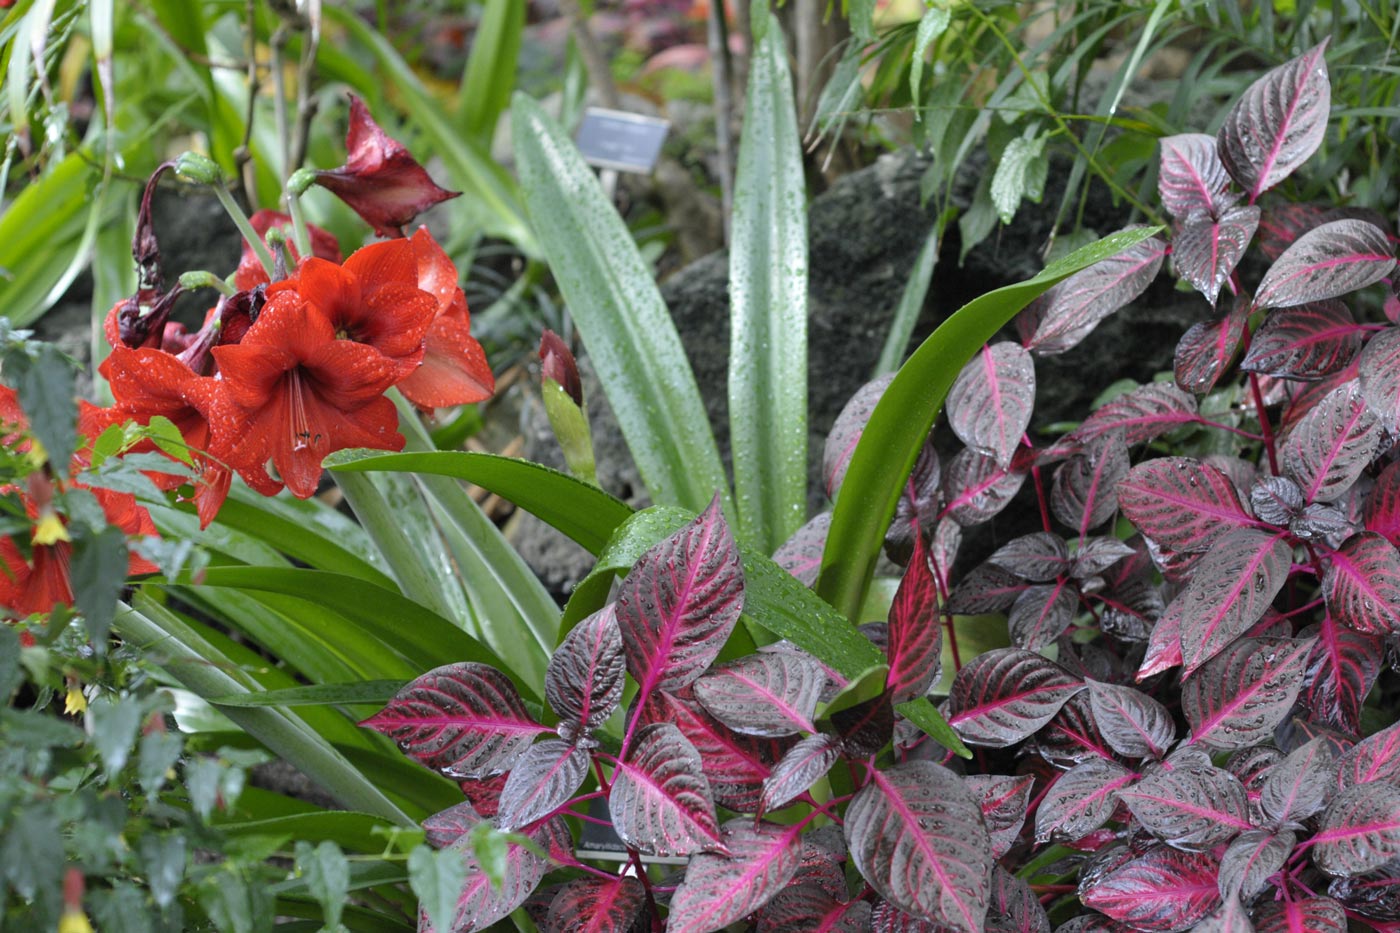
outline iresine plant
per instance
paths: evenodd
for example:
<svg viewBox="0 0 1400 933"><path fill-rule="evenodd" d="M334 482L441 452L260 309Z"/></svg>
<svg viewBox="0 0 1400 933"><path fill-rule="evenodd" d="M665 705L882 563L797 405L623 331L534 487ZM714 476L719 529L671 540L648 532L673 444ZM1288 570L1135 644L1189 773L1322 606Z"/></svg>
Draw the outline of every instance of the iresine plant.
<svg viewBox="0 0 1400 933"><path fill-rule="evenodd" d="M1400 925L1400 729L1374 689L1391 663L1400 622L1400 307L1390 286L1395 240L1376 217L1349 207L1287 203L1277 187L1320 146L1331 97L1322 44L1263 76L1233 105L1217 135L1183 134L1162 140L1160 195L1173 227L1055 285L1017 319L1017 339L987 345L962 371L947 398L948 424L963 446L944 464L931 440L913 468L885 542L888 554L908 563L884 622L863 627L886 661L864 677L845 677L787 641L730 657L724 647L757 580L741 561L717 503L644 553L606 606L570 628L547 669L543 707L531 709L506 675L481 663L448 664L412 682L364 725L393 737L409 756L459 782L468 800L427 821L429 839L466 865L459 893L422 906L422 929L482 930L522 905L543 930L786 930L1341 931ZM1149 286L1169 256L1178 276L1205 297L1205 317L1181 338L1172 375L1114 396L1068 433L1040 446L1028 435L1035 401L1035 357L1067 351ZM893 707L938 689L944 630L1008 645L963 659L949 637L954 672L939 711L974 755L964 760L909 724ZM825 449L826 490L836 500L862 436L887 415L899 374L865 386L839 418ZM954 566L965 530L997 516L1025 486L1040 524L966 570ZM818 580L831 514L808 523L774 557L805 584ZM626 867L601 869L577 848L576 827L602 820L615 830ZM474 835L483 824L510 832L495 884Z"/></svg>

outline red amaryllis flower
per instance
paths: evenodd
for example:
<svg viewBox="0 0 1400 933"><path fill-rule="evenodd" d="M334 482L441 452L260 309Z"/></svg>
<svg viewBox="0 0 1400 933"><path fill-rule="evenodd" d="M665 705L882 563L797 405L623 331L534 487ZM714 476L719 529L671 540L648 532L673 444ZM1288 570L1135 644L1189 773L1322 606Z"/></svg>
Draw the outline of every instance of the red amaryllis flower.
<svg viewBox="0 0 1400 933"><path fill-rule="evenodd" d="M197 375L179 358L158 350L117 348L107 360L109 381L116 404L109 410L113 421L131 420L147 425L154 416L163 416L174 424L191 450L200 473L194 497L202 528L210 524L227 496L232 474L229 469L206 456L212 441L209 419L213 414L220 388L217 379ZM151 477L160 488L173 489L186 482L184 477L172 474L158 474ZM278 486L269 480L258 489L266 494L275 494Z"/></svg>
<svg viewBox="0 0 1400 933"><path fill-rule="evenodd" d="M421 365L398 383L398 387L407 399L420 408L426 409L471 403L489 398L494 391L494 376L479 342L470 335L469 313L463 290L457 285L457 271L449 258L424 227L420 227L409 240L417 262L418 287L437 299L437 311L425 338L425 350Z"/></svg>
<svg viewBox="0 0 1400 933"><path fill-rule="evenodd" d="M239 344L213 348L224 385L211 420L214 433L212 455L233 465L255 488L269 480L265 464L270 460L291 492L302 499L314 494L325 455L348 446L401 450L405 440L396 430L396 410L383 393L396 379L396 364L369 345L336 338L336 330L324 314L295 291L286 289L270 297L261 314Z"/></svg>
<svg viewBox="0 0 1400 933"><path fill-rule="evenodd" d="M337 337L372 346L395 364L398 379L414 371L422 358L424 337L438 309L433 296L419 289L416 257L410 241L400 240L374 243L353 253L342 266L312 257L301 262L294 277L269 286L269 297L292 289L313 305L328 319Z"/></svg>
<svg viewBox="0 0 1400 933"><path fill-rule="evenodd" d="M373 120L361 100L351 95L350 121L346 141L348 156L346 164L338 169L316 172L316 183L332 191L365 220L381 237L402 237L402 229L420 213L435 204L460 195L437 186L425 170L400 143L388 136Z"/></svg>
<svg viewBox="0 0 1400 933"><path fill-rule="evenodd" d="M234 278L235 287L241 291L247 291L261 284L268 284L270 279L250 244L245 240L242 247L242 254ZM265 238L268 231L275 227L283 228L286 233L287 247L293 266L302 258L296 248L290 231L291 217L284 213L263 209L254 213L249 219L252 226L259 236ZM314 225L308 224L313 256L338 264L342 262L343 256L338 241L334 235Z"/></svg>

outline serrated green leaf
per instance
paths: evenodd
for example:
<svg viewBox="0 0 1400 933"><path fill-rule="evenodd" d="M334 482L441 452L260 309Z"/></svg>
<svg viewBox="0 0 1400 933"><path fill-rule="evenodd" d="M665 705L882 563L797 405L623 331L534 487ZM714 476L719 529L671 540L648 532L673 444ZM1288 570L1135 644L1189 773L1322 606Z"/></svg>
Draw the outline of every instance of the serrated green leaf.
<svg viewBox="0 0 1400 933"><path fill-rule="evenodd" d="M1003 225L1010 223L1027 191L1027 176L1029 167L1041 157L1046 139L1042 135L1031 139L1021 137L1011 140L1006 147L993 177L989 192L991 200Z"/></svg>
<svg viewBox="0 0 1400 933"><path fill-rule="evenodd" d="M941 6L934 6L925 10L917 26L911 64L910 79L911 96L916 106L915 114L917 119L920 113L918 108L920 88L928 47L945 32L951 22L951 11Z"/></svg>
<svg viewBox="0 0 1400 933"><path fill-rule="evenodd" d="M335 842L325 841L313 848L308 842L297 840L295 851L297 872L306 878L308 889L322 906L324 925L334 930L340 923L350 886L349 861Z"/></svg>
<svg viewBox="0 0 1400 933"><path fill-rule="evenodd" d="M410 885L418 898L420 907L427 913L429 922L435 930L450 930L455 915L457 900L467 876L467 864L461 852L453 848L438 851L424 845L416 848L409 855L408 864Z"/></svg>
<svg viewBox="0 0 1400 933"><path fill-rule="evenodd" d="M148 800L153 799L168 780L167 774L178 760L183 748L183 740L179 734L160 731L152 731L142 736L138 745L137 766L137 779Z"/></svg>
<svg viewBox="0 0 1400 933"><path fill-rule="evenodd" d="M82 614L87 632L98 655L105 653L107 636L116 608L117 600L127 576L128 554L125 534L117 526L108 526L95 533L77 523L72 526L73 542L70 563L70 574L76 607Z"/></svg>
<svg viewBox="0 0 1400 933"><path fill-rule="evenodd" d="M70 461L76 447L77 437L76 428L78 413L73 362L54 346L43 344L32 356L21 351L6 353L3 363L5 381L16 389L20 404L30 423L31 432L44 447L52 469L60 476L67 476Z"/></svg>
<svg viewBox="0 0 1400 933"><path fill-rule="evenodd" d="M162 834L151 833L142 837L139 848L145 878L150 889L152 897L160 908L165 909L175 900L185 874L187 853L184 836L176 831Z"/></svg>
<svg viewBox="0 0 1400 933"><path fill-rule="evenodd" d="M144 712L140 703L134 698L116 698L109 696L102 696L92 702L86 712L92 728L92 739L107 773L109 783L114 783L129 759Z"/></svg>

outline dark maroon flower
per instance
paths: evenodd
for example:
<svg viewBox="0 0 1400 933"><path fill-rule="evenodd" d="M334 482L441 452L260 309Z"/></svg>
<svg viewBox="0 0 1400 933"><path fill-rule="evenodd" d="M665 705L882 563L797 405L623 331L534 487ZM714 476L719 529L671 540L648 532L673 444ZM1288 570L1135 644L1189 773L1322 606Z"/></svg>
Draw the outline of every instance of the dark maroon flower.
<svg viewBox="0 0 1400 933"><path fill-rule="evenodd" d="M575 360L567 345L557 334L547 328L543 333L538 353L541 361L544 378L552 380L560 385L575 403L581 407L583 403L581 383Z"/></svg>
<svg viewBox="0 0 1400 933"><path fill-rule="evenodd" d="M317 183L333 192L355 211L383 237L402 237L402 228L420 213L435 204L460 195L437 186L425 170L399 142L389 137L371 118L363 102L351 95L350 122L346 140L348 159L345 165L337 169L315 173Z"/></svg>

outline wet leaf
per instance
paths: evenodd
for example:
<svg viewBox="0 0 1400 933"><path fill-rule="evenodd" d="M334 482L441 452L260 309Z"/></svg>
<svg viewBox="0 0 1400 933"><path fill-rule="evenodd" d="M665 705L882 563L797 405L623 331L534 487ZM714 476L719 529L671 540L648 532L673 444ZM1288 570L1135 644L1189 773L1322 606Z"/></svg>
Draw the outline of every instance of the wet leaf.
<svg viewBox="0 0 1400 933"><path fill-rule="evenodd" d="M611 716L621 700L625 670L622 636L615 617L614 604L609 604L574 627L559 645L548 664L545 680L545 694L551 707L561 720L560 732L568 738L595 730ZM574 728L566 730L565 722Z"/></svg>
<svg viewBox="0 0 1400 933"><path fill-rule="evenodd" d="M1311 897L1298 900L1263 901L1256 909L1253 918L1256 933L1335 933L1346 933L1347 921L1341 904L1329 897Z"/></svg>
<svg viewBox="0 0 1400 933"><path fill-rule="evenodd" d="M992 867L989 838L982 822L980 807L953 773L931 762L915 761L872 772L870 783L856 794L846 810L845 835L852 859L860 873L882 897L904 910L962 933L980 933L988 907Z"/></svg>
<svg viewBox="0 0 1400 933"><path fill-rule="evenodd" d="M840 743L830 735L822 733L804 738L795 745L774 765L771 773L764 783L759 812L768 812L785 806L806 791L819 779L825 775L840 757Z"/></svg>
<svg viewBox="0 0 1400 933"><path fill-rule="evenodd" d="M1267 886L1268 878L1283 868L1294 847L1296 839L1293 833L1288 831L1249 830L1239 835L1229 846L1221 858L1219 886L1222 897L1250 900Z"/></svg>
<svg viewBox="0 0 1400 933"><path fill-rule="evenodd" d="M810 587L815 583L821 567L821 559L833 513L823 512L799 528L773 555L773 561L806 586Z"/></svg>
<svg viewBox="0 0 1400 933"><path fill-rule="evenodd" d="M721 513L717 498L706 511L675 535L670 536L645 553L621 584L616 602L616 616L621 629L628 670L639 683L643 697L656 689L673 690L694 681L714 660L736 624L742 608L744 580L738 550Z"/></svg>
<svg viewBox="0 0 1400 933"><path fill-rule="evenodd" d="M1300 698L1301 703L1317 721L1332 725L1352 734L1359 734L1362 704L1378 678L1382 661L1382 643L1379 637L1364 634L1343 626L1328 615L1317 627L1310 626L1299 633L1301 637L1317 636L1317 642L1310 659L1304 681L1306 686Z"/></svg>
<svg viewBox="0 0 1400 933"><path fill-rule="evenodd" d="M1208 850L1251 828L1248 818L1245 792L1239 781L1231 773L1212 767L1194 768L1178 767L1171 770L1155 769L1132 787L1119 792L1119 797L1147 831L1175 849Z"/></svg>
<svg viewBox="0 0 1400 933"><path fill-rule="evenodd" d="M1051 720L1069 698L1084 689L1084 684L1053 662L1037 654L1017 648L1005 648L986 652L964 666L956 675L944 708L945 718L968 744L998 747L1012 745L1030 736Z"/></svg>
<svg viewBox="0 0 1400 933"><path fill-rule="evenodd" d="M987 559L987 563L1001 568L1024 580L1041 583L1048 582L1069 571L1070 565L1068 546L1061 537L1049 532L1035 532L1012 540L998 549Z"/></svg>
<svg viewBox="0 0 1400 933"><path fill-rule="evenodd" d="M1288 307L1342 296L1382 280L1394 269L1396 262L1384 232L1373 224L1360 220L1344 219L1322 224L1299 237L1273 264L1260 282L1254 300L1256 308Z"/></svg>
<svg viewBox="0 0 1400 933"><path fill-rule="evenodd" d="M963 449L951 460L942 477L944 497L948 504L948 515L965 527L984 522L1001 512L1020 489L1025 477L1023 472L1006 470L997 465L995 460L970 449Z"/></svg>
<svg viewBox="0 0 1400 933"><path fill-rule="evenodd" d="M1286 581L1291 564L1292 550L1282 535L1254 529L1236 529L1217 539L1177 600L1181 602L1181 648L1185 670L1188 675L1222 650L1260 619Z"/></svg>
<svg viewBox="0 0 1400 933"><path fill-rule="evenodd" d="M1082 903L1138 930L1150 933L1170 933L1187 930L1210 914L1220 903L1217 879L1218 862L1207 853L1186 852L1159 845L1109 871L1087 886L1081 880L1080 899Z"/></svg>
<svg viewBox="0 0 1400 933"><path fill-rule="evenodd" d="M1183 457L1169 457L1151 460L1133 467L1117 489L1119 504L1124 514L1147 537L1164 547L1187 552L1207 551L1217 539L1232 529L1247 528L1256 524L1241 504L1234 484L1220 471L1197 460Z"/></svg>
<svg viewBox="0 0 1400 933"><path fill-rule="evenodd" d="M1234 301L1230 311L1216 320L1199 322L1191 326L1179 341L1174 358L1174 375L1177 386L1182 390L1197 395L1205 395L1213 389L1237 353L1243 338L1249 318L1249 302L1241 298Z"/></svg>
<svg viewBox="0 0 1400 933"><path fill-rule="evenodd" d="M1250 202L1285 178L1312 155L1324 138L1330 105L1331 88L1323 55L1327 44L1326 40L1302 55L1267 73L1250 85L1230 110L1216 137L1219 158L1232 178L1246 190Z"/></svg>
<svg viewBox="0 0 1400 933"><path fill-rule="evenodd" d="M1319 737L1294 750L1283 760L1268 770L1260 793L1259 804L1261 811L1277 825L1298 824L1322 809L1335 786L1333 779L1334 768L1332 752L1323 737Z"/></svg>
<svg viewBox="0 0 1400 933"><path fill-rule="evenodd" d="M1362 333L1346 305L1337 300L1323 300L1275 310L1267 315L1252 337L1250 347L1241 363L1241 370L1283 378L1313 380L1344 370L1361 349Z"/></svg>
<svg viewBox="0 0 1400 933"><path fill-rule="evenodd" d="M693 695L711 715L734 730L745 734L773 737L817 731L812 719L825 679L825 672L815 660L795 653L767 652L747 656L712 669L694 682Z"/></svg>
<svg viewBox="0 0 1400 933"><path fill-rule="evenodd" d="M1121 429L1127 444L1131 447L1155 438L1184 424L1195 423L1198 419L1195 399L1172 384L1154 382L1140 387L1110 401L1096 410L1078 427L1052 449L1071 453L1105 435Z"/></svg>
<svg viewBox="0 0 1400 933"><path fill-rule="evenodd" d="M620 877L612 879L589 877L572 881L563 886L555 895L549 906L548 927L551 933L626 933L633 928L645 908L645 890L639 881L632 877Z"/></svg>
<svg viewBox="0 0 1400 933"><path fill-rule="evenodd" d="M1094 718L1101 735L1118 753L1131 758L1161 758L1176 736L1176 727L1169 712L1158 701L1131 687L1088 680L1088 693Z"/></svg>
<svg viewBox="0 0 1400 933"><path fill-rule="evenodd" d="M941 671L942 628L938 617L937 592L936 584L928 563L928 555L921 535L915 541L912 557L898 588L888 615L887 653L890 667L886 685L891 695L891 701L896 704L925 694Z"/></svg>
<svg viewBox="0 0 1400 933"><path fill-rule="evenodd" d="M1118 509L1117 487L1128 475L1130 464L1124 436L1116 430L1099 436L1086 447L1084 453L1070 458L1056 470L1050 498L1051 509L1056 518L1079 533L1081 537L1108 520Z"/></svg>
<svg viewBox="0 0 1400 933"><path fill-rule="evenodd" d="M1188 133L1162 137L1160 141L1161 149L1158 187L1164 208L1175 218L1186 218L1193 214L1213 215L1221 204L1231 179L1217 153L1215 138L1205 134Z"/></svg>
<svg viewBox="0 0 1400 933"><path fill-rule="evenodd" d="M501 793L496 823L502 830L513 830L548 816L568 801L578 790L587 776L591 761L589 754L582 748L562 740L548 739L532 746L511 769Z"/></svg>
<svg viewBox="0 0 1400 933"><path fill-rule="evenodd" d="M1013 342L1002 342L983 348L965 367L949 391L945 404L950 425L959 438L970 448L994 459L1000 467L1007 468L1028 427L1035 399L1036 382L1033 360L1026 350Z"/></svg>
<svg viewBox="0 0 1400 933"><path fill-rule="evenodd" d="M1103 825L1112 815L1119 802L1119 793L1138 777L1135 773L1110 759L1092 758L1057 777L1036 810L1036 839L1038 843L1053 842L1073 842Z"/></svg>
<svg viewBox="0 0 1400 933"><path fill-rule="evenodd" d="M1078 591L1065 580L1055 583L1032 586L1020 594L1010 610L1008 624L1013 645L1029 651L1037 651L1053 643L1071 624L1079 604Z"/></svg>
<svg viewBox="0 0 1400 933"><path fill-rule="evenodd" d="M1387 635L1400 632L1400 551L1381 535L1367 531L1352 536L1327 557L1328 563L1323 580L1323 591L1329 612L1338 621L1359 632L1375 635Z"/></svg>
<svg viewBox="0 0 1400 933"><path fill-rule="evenodd" d="M1227 208L1217 216L1202 214L1189 216L1179 221L1174 230L1172 257L1177 272L1205 296L1213 307L1216 303L1221 289L1241 259L1258 226L1261 210L1253 205Z"/></svg>
<svg viewBox="0 0 1400 933"><path fill-rule="evenodd" d="M722 828L721 838L726 854L702 853L690 858L682 882L672 895L666 930L676 933L709 933L723 928L757 910L784 889L800 866L802 826L784 826L741 818L727 822Z"/></svg>
<svg viewBox="0 0 1400 933"><path fill-rule="evenodd" d="M1192 729L1192 741L1213 749L1230 750L1255 744L1265 739L1289 712L1300 690L1306 661L1314 642L1280 638L1243 638L1231 644L1182 684L1182 709Z"/></svg>
<svg viewBox="0 0 1400 933"><path fill-rule="evenodd" d="M619 764L613 778L609 806L614 828L626 844L646 853L661 856L682 856L703 851L723 851L714 805L698 751L675 726L669 723L657 723L640 728L628 759Z"/></svg>
<svg viewBox="0 0 1400 933"><path fill-rule="evenodd" d="M825 442L823 450L822 473L827 498L834 500L843 479L851 457L876 405L895 375L887 374L863 385L849 400L838 415Z"/></svg>
<svg viewBox="0 0 1400 933"><path fill-rule="evenodd" d="M1089 334L1099 322L1137 298L1156 277L1166 253L1166 242L1155 236L1071 276L1045 293L1029 309L1039 320L1025 348L1041 355L1057 354L1072 348Z"/></svg>
<svg viewBox="0 0 1400 933"><path fill-rule="evenodd" d="M1376 869L1400 855L1400 789L1386 783L1373 782L1347 788L1334 799L1325 812L1313 841L1312 856L1318 867L1332 876L1352 876Z"/></svg>
<svg viewBox="0 0 1400 933"><path fill-rule="evenodd" d="M1368 408L1387 430L1393 433L1400 433L1400 327L1392 327L1373 336L1361 353L1358 365L1360 393Z"/></svg>
<svg viewBox="0 0 1400 933"><path fill-rule="evenodd" d="M1030 776L970 775L963 779L970 793L979 800L985 824L991 837L992 853L995 858L1000 858L1016 843L1029 811L1028 805L1035 778Z"/></svg>
<svg viewBox="0 0 1400 933"><path fill-rule="evenodd" d="M535 736L550 730L532 721L514 685L504 674L479 663L458 663L437 668L407 684L383 710L360 724L393 738L404 752L423 764L454 777L478 777L505 770L523 754Z"/></svg>

